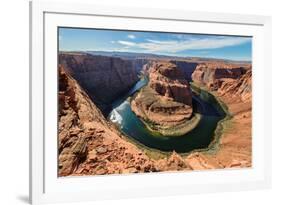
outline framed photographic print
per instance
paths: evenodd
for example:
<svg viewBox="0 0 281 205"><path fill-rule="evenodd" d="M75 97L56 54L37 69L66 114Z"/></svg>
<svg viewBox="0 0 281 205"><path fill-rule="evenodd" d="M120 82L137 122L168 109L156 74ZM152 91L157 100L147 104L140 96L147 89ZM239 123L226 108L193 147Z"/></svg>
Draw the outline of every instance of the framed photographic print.
<svg viewBox="0 0 281 205"><path fill-rule="evenodd" d="M247 15L227 14L167 10L108 7L93 5L39 1L30 3L30 68L30 125L30 200L34 204L120 198L245 190L270 187L271 171L271 84L270 80L271 66L271 17Z"/></svg>

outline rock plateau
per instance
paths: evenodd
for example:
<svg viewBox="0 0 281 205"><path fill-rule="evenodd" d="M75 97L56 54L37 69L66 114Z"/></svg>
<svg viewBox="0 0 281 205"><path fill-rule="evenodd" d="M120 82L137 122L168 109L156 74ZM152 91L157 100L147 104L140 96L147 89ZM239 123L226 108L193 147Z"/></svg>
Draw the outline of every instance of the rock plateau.
<svg viewBox="0 0 281 205"><path fill-rule="evenodd" d="M162 61L162 62L153 63L149 69L149 82L147 86L143 88L131 102L131 107L135 114L141 118L147 125L151 130L160 132L162 134L173 134L167 130L171 129L176 129L180 127L187 127L187 121L191 118L193 114L192 101L192 93L190 89L188 81L184 78L184 74L182 72L174 63Z"/></svg>

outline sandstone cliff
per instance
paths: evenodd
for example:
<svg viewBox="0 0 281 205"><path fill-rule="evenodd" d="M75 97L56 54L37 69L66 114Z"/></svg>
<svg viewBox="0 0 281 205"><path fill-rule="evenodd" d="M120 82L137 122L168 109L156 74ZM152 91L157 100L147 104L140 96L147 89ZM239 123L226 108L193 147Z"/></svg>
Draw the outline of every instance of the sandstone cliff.
<svg viewBox="0 0 281 205"><path fill-rule="evenodd" d="M59 71L59 130L59 141L58 176L80 175L98 175L109 174L132 173L183 170L191 170L189 164L179 155L175 153L166 158L158 160L151 159L140 149L127 140L116 128L107 121L99 110L92 102L90 98L62 66L60 66Z"/></svg>
<svg viewBox="0 0 281 205"><path fill-rule="evenodd" d="M193 81L197 84L205 86L210 91L227 106L228 111L231 118L223 124L224 130L218 144L218 148L216 152L212 153L199 152L193 153L186 158L189 164L192 169L206 169L240 167L252 167L252 135L251 131L252 123L252 73L250 64L241 65L210 62L209 64L204 63L197 66L192 76Z"/></svg>
<svg viewBox="0 0 281 205"><path fill-rule="evenodd" d="M147 127L155 131L159 131L162 135L167 132L170 134L172 133L167 131L167 129L175 129L177 126L182 125L188 121L191 117L193 112L192 105L192 94L188 83L180 69L178 69L176 65L169 62L156 62L158 63L153 63L149 69L149 81L148 85L139 92L136 97L132 100L131 105L132 109L135 113L137 115L147 123Z"/></svg>
<svg viewBox="0 0 281 205"><path fill-rule="evenodd" d="M59 157L59 176L73 175L96 174L128 173L137 172L145 172L156 171L156 170L151 161L144 153L135 146L123 139L122 135L112 125L108 123L99 110L91 101L88 96L77 83L61 66L59 72Z"/></svg>
<svg viewBox="0 0 281 205"><path fill-rule="evenodd" d="M192 81L192 75L198 64L197 62L193 62L181 61L171 61L171 63L173 63L181 70L184 75L184 76L188 81Z"/></svg>
<svg viewBox="0 0 281 205"><path fill-rule="evenodd" d="M78 81L80 85L87 93L98 107L105 113L110 110L110 106L111 102L130 89L138 80L138 74L136 70L132 61L119 58L103 56L94 56L89 54L79 53L59 53L59 64L63 65L66 70L70 73L72 77Z"/></svg>
<svg viewBox="0 0 281 205"><path fill-rule="evenodd" d="M100 110L90 98L88 92L84 92L84 87L79 85L84 83L82 78L81 84L77 75L66 63L66 61L83 66L81 62L87 61L85 56L77 57L72 56L69 60L64 59L62 65L59 69L59 156L58 162L59 176L78 175L92 175L126 173L184 170L191 170L240 167L251 167L251 147L252 143L251 132L251 77L252 73L250 67L245 66L246 70L242 69L241 74L237 71L231 73L223 71L216 74L217 77L223 74L222 78L218 78L221 82L215 91L218 98L226 104L233 118L225 124L225 128L219 142L219 148L214 152L195 152L184 157L174 152L165 158L161 159L153 159L147 156L144 151L130 142L112 125L106 120ZM149 103L141 104L144 111L157 120L166 125L176 125L190 115L190 110L192 113L191 101L181 97L182 89L188 91L191 95L186 79L174 80L183 74L178 72L176 66L166 61L165 63L148 62L149 66L160 64L166 65L170 69L156 69L157 71L151 73L151 83L147 87L150 92L157 97L156 99L150 95L145 95ZM201 80L200 82L207 86L210 81ZM207 89L214 90L215 86L211 86ZM132 109L133 105L137 101L132 101ZM196 70L194 76L200 69ZM157 112L161 115L153 114ZM138 106L137 112L141 106ZM179 90L175 89L177 86ZM150 106L155 103L153 107Z"/></svg>
<svg viewBox="0 0 281 205"><path fill-rule="evenodd" d="M228 120L222 124L224 129L222 134L218 142L217 148L215 151L205 152L196 152L189 155L185 159L191 168L191 169L198 170L214 169L223 168L235 168L252 167L252 104L251 98L247 93L248 98L243 100L243 97L236 93L237 88L241 91L244 90L239 86L232 91L236 94L225 93L225 94L217 97L227 105L228 111L232 117ZM246 82L241 79L237 81L241 81Z"/></svg>
<svg viewBox="0 0 281 205"><path fill-rule="evenodd" d="M217 91L221 95L228 95L234 97L238 97L245 100L251 98L251 64L240 64L242 65L221 63L211 62L213 63L202 63L198 65L192 75L192 80L197 84L204 86L211 91Z"/></svg>
<svg viewBox="0 0 281 205"><path fill-rule="evenodd" d="M152 61L150 59L146 59L139 58L131 60L133 64L133 66L138 73L144 72L142 71L145 70L147 65L148 64Z"/></svg>
<svg viewBox="0 0 281 205"><path fill-rule="evenodd" d="M209 89L213 90L217 90L221 85L224 79L237 79L241 77L249 69L249 65L244 65L230 64L213 62L211 63L202 63L198 65L192 75L192 80L196 83L207 86Z"/></svg>
<svg viewBox="0 0 281 205"><path fill-rule="evenodd" d="M226 80L222 82L220 88L219 86L218 93L222 96L226 96L239 97L243 102L247 101L251 101L252 93L252 72L253 71L249 70L247 72L238 79L235 80L231 79L224 79Z"/></svg>
<svg viewBox="0 0 281 205"><path fill-rule="evenodd" d="M151 69L149 76L149 87L156 91L159 95L163 96L177 102L185 104L190 106L190 109L192 106L192 98L191 91L189 87L189 83L188 83L180 69L174 64L170 63L155 63Z"/></svg>

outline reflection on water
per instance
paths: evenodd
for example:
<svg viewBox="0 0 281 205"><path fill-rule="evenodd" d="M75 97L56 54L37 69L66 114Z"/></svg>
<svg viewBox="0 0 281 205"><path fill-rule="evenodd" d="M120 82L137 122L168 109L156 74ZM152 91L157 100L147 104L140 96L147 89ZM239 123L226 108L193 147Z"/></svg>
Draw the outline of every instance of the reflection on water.
<svg viewBox="0 0 281 205"><path fill-rule="evenodd" d="M213 140L214 132L216 128L219 121L224 118L225 114L219 104L214 97L207 92L202 90L196 94L194 92L193 102L194 110L202 115L202 117L197 127L185 135L176 137L172 136L161 136L157 135L146 128L142 121L137 117L131 109L130 104L127 98L132 95L137 91L147 84L148 78L143 78L125 95L119 99L114 102L114 109L110 113L108 118L119 127L121 131L130 137L142 144L148 147L157 149L163 151L172 151L174 150L181 153L185 152L189 152L195 149L206 148L210 143Z"/></svg>

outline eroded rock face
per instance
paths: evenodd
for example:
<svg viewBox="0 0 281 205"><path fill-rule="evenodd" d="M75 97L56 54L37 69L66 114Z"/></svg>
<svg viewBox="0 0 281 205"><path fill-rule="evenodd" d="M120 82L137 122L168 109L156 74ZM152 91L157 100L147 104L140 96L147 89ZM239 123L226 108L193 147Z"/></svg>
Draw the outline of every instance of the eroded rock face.
<svg viewBox="0 0 281 205"><path fill-rule="evenodd" d="M240 78L236 80L226 80L223 82L218 90L219 95L233 96L240 97L240 98L243 102L247 101L251 101L252 95L252 72L253 71L249 70Z"/></svg>
<svg viewBox="0 0 281 205"><path fill-rule="evenodd" d="M159 160L155 163L155 165L158 170L167 171L177 171L186 170L190 170L192 169L187 161L182 157L174 151L173 151L171 155L168 158Z"/></svg>
<svg viewBox="0 0 281 205"><path fill-rule="evenodd" d="M124 173L141 172L151 172L156 170L152 161L140 150L134 145L124 140L118 130L106 121L99 109L94 105L88 96L71 76L65 70L62 66L59 69L59 156L59 176L78 175Z"/></svg>
<svg viewBox="0 0 281 205"><path fill-rule="evenodd" d="M236 79L240 78L243 74L245 74L247 70L249 67L249 65L242 65L232 64L218 63L214 62L212 63L202 63L198 65L192 75L192 80L196 83L203 85L206 85L208 88L216 90L218 85L219 86L220 86L220 82L224 79Z"/></svg>
<svg viewBox="0 0 281 205"><path fill-rule="evenodd" d="M139 116L143 119L164 127L171 127L181 123L186 120L190 118L192 114L192 96L188 81L185 79L183 74L180 69L177 68L175 64L168 62L159 62L157 63L153 63L149 70L149 82L147 86L141 90L135 98L131 103L132 110Z"/></svg>
<svg viewBox="0 0 281 205"><path fill-rule="evenodd" d="M140 149L131 143L127 141L117 129L107 121L99 110L92 102L88 96L73 78L65 70L61 65L59 68L59 127L59 157L58 162L59 172L59 176L80 175L96 175L130 173L153 172L179 170L189 170L191 169L187 161L182 158L181 156L174 152L166 158L158 160L151 159Z"/></svg>
<svg viewBox="0 0 281 205"><path fill-rule="evenodd" d="M70 75L79 82L80 86L84 89L94 102L102 111L106 112L110 110L110 103L114 100L119 96L127 92L138 80L137 71L132 61L126 60L119 58L103 56L94 56L89 54L77 53L60 53L59 56L59 64L63 65Z"/></svg>
<svg viewBox="0 0 281 205"><path fill-rule="evenodd" d="M59 72L59 156L58 162L59 170L59 176L78 175L92 175L148 172L189 170L251 167L252 146L251 129L251 77L252 73L250 69L235 79L235 74L231 74L229 78L225 78L225 73L223 73L224 77L216 80L218 97L221 100L228 106L229 110L233 117L229 123L227 128L222 135L219 142L219 148L215 153L201 152L195 152L186 156L181 156L175 152L163 159L156 160L149 157L139 148L130 142L113 126L105 119L102 113L75 79L71 75L70 71L60 65ZM145 103L136 104L137 100L132 101L132 110L134 102L136 107L135 112L141 111L139 115L146 114L164 125L171 126L176 125L190 115L191 107L188 100L180 97L182 94L180 90L188 89L184 79L174 79L180 77L180 72L167 62L162 64L170 68L166 70L158 67L158 71L152 72L156 63L150 64L151 82L147 88L148 95L146 95ZM173 90L173 86L167 85L175 85L177 91ZM223 75L221 71L217 76Z"/></svg>
<svg viewBox="0 0 281 205"><path fill-rule="evenodd" d="M184 73L184 77L189 81L192 81L192 75L198 64L197 62L193 62L179 61L170 61L173 63Z"/></svg>
<svg viewBox="0 0 281 205"><path fill-rule="evenodd" d="M177 68L176 65L168 63L162 64L158 64L154 65L154 67L151 71L149 77L149 86L153 89L160 95L170 98L177 102L183 103L183 104L191 106L192 104L192 99L191 92L189 87L189 83L188 83L180 69Z"/></svg>
<svg viewBox="0 0 281 205"><path fill-rule="evenodd" d="M224 125L225 129L219 142L220 147L215 154L199 153L193 153L186 158L191 168L196 170L201 169L227 168L238 167L240 168L245 167L252 167L252 135L251 131L252 115L252 72L250 64L241 65L237 66L237 64L225 64L219 65L213 62L213 63L198 65L192 76L193 81L204 86L211 91L215 91L216 96L227 105L228 111L233 117Z"/></svg>
<svg viewBox="0 0 281 205"><path fill-rule="evenodd" d="M198 65L192 75L192 80L196 83L200 85L206 86L210 91L217 91L221 95L227 95L232 97L237 96L244 100L251 99L251 79L252 73L250 64L239 65L235 64L218 63L212 62L214 63L203 63Z"/></svg>

